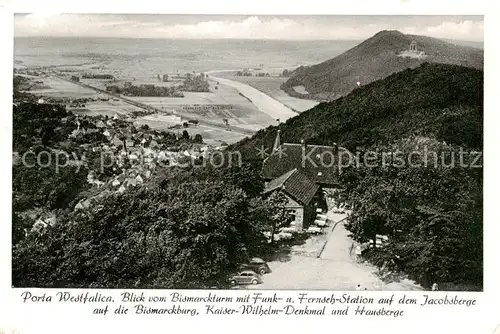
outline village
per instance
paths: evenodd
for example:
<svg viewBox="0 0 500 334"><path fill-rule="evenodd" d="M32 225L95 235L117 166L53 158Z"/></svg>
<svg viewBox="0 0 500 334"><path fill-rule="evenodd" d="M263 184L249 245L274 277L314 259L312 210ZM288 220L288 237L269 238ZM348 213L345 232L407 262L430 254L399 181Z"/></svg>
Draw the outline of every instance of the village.
<svg viewBox="0 0 500 334"><path fill-rule="evenodd" d="M132 121L133 119L122 114L116 114L112 117L105 115L92 116L75 114L68 107L67 116L61 119L61 126L53 129L53 136L58 136L69 129L74 128L68 135L68 140L60 143L61 148L67 147L69 151L77 152L76 159L61 149L57 150L56 154L64 155L71 162L60 168L74 168L75 164L83 163L90 169L86 179L90 187L87 197L78 202L74 208L76 210L87 208L92 201L113 192L122 193L133 187L139 186L156 175L159 169L164 168L196 166L203 164L203 159L209 160L214 153L224 149L225 145L214 147L203 143L203 139L199 134L191 137L187 130L183 130L182 134L177 134L170 132L151 129L147 125L135 126ZM56 224L56 216L52 213L42 213L36 220L32 230L39 230L48 225ZM17 99L14 103L14 107L20 106L31 103L37 105L51 107L50 103L41 98L30 101L34 97ZM21 163L20 155L24 157L29 153L35 153L31 150L27 152L14 152L14 164ZM88 99L70 101L72 105L86 103Z"/></svg>

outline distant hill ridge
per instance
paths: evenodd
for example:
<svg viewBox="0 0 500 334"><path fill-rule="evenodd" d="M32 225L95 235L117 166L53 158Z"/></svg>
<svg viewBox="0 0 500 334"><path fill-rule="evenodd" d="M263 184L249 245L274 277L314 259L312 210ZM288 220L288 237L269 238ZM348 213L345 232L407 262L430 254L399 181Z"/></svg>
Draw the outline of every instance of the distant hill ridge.
<svg viewBox="0 0 500 334"><path fill-rule="evenodd" d="M334 142L351 150L359 146L367 147L381 143L387 143L414 135L429 137L452 144L478 149L482 149L483 85L483 71L462 66L425 63L417 68L407 69L366 85L335 101L322 103L279 125L282 142L299 143L304 140L309 144L330 145ZM238 150L246 157L251 159L256 157L256 148L265 147L272 148L278 127L271 126L256 133L253 137L245 139L229 147L228 150Z"/></svg>
<svg viewBox="0 0 500 334"><path fill-rule="evenodd" d="M299 67L286 82L282 85L282 89L292 96L302 98L306 97L321 100L331 100L347 94L357 87L357 81L362 85L378 80L405 69L417 67L424 62L450 64L482 69L483 65L484 50L476 48L449 43L439 39L425 36L404 34L398 31L390 31L384 30L338 56L316 65L305 67ZM416 41L418 50L424 51L427 56L425 60L399 57L400 52L408 49L412 41ZM295 91L294 86L303 86L309 94L305 95Z"/></svg>

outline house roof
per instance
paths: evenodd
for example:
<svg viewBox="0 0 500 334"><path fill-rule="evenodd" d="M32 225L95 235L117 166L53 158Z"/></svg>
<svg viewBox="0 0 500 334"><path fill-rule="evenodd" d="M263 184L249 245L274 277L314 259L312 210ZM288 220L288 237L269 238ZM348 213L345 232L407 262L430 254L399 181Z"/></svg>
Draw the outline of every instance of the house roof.
<svg viewBox="0 0 500 334"><path fill-rule="evenodd" d="M330 185L338 185L338 163L335 162L338 160L338 154L335 147L331 146L311 145L285 143L281 145L282 154L273 154L266 159L263 164L263 174L265 179L274 179L294 169L298 169L315 182L319 184Z"/></svg>
<svg viewBox="0 0 500 334"><path fill-rule="evenodd" d="M308 205L319 189L319 185L317 184L306 175L297 169L294 169L274 179L267 184L264 193L268 193L278 189L282 190L302 205Z"/></svg>

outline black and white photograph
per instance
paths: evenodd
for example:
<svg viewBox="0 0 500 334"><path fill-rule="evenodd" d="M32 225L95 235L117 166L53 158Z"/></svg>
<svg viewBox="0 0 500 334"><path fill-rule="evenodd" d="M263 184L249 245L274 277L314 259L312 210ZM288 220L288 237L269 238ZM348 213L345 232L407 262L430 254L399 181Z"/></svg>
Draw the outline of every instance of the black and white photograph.
<svg viewBox="0 0 500 334"><path fill-rule="evenodd" d="M46 13L18 13L14 14L12 136L12 288L77 289L168 289L369 291L443 291L458 292L483 291L483 194L484 16L420 15L235 15Z"/></svg>

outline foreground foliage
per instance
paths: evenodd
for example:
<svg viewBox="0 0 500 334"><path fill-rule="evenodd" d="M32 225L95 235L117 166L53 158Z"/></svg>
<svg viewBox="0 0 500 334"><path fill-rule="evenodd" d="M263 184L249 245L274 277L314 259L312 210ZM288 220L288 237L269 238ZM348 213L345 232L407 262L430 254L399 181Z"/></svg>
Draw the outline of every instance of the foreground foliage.
<svg viewBox="0 0 500 334"><path fill-rule="evenodd" d="M370 248L364 253L365 257L380 267L384 266L390 270L403 271L428 288L436 281L442 286L446 283L461 284L477 289L481 289L483 276L483 262L482 169L480 161L472 165L474 158L466 156L462 167L458 163L459 152L457 148L442 145L433 141L420 138L413 138L395 144L386 148L388 152L400 151L406 160L413 151L413 162L416 166L397 167L392 165L371 167L364 166L347 169L341 176L343 188L337 195L340 202L349 203L354 211L346 227L359 242L375 242L377 234L388 236L389 240L380 248ZM415 159L415 153L423 143L432 152ZM434 164L434 152L445 157L445 163ZM451 166L453 156L455 165ZM429 165L424 165L426 158Z"/></svg>
<svg viewBox="0 0 500 334"><path fill-rule="evenodd" d="M194 182L172 187L149 189L145 188L120 195L111 195L93 203L91 208L75 212L64 217L53 227L48 228L39 234L31 234L13 249L13 282L15 286L116 288L121 287L160 288L206 288L216 285L240 263L248 259L248 252L252 252L251 245L259 243L262 239L259 227L265 214L265 207L263 203L248 197L241 189L215 182Z"/></svg>

